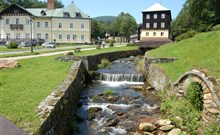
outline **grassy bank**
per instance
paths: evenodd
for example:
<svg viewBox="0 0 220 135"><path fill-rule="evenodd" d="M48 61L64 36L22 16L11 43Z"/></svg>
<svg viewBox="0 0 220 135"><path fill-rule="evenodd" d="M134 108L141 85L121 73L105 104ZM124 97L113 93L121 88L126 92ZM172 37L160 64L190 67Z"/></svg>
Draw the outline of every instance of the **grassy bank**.
<svg viewBox="0 0 220 135"><path fill-rule="evenodd" d="M73 64L70 62L63 62L54 60L55 56L48 57L42 57L19 60L21 67L14 69L4 69L0 70L1 79L0 80L0 92L1 96L0 101L1 106L0 113L14 123L25 130L32 131L36 130L40 123L40 122L36 114L35 110L38 104L56 88L63 80L69 71L70 67ZM74 54L77 55L91 55L106 52L110 52L124 50L129 50L137 48L135 47L130 47L124 46L126 47L116 47L106 48L98 50L92 50L84 51Z"/></svg>
<svg viewBox="0 0 220 135"><path fill-rule="evenodd" d="M178 42L171 44L165 45L157 49L150 51L149 54L150 57L174 57L179 59L178 61L171 63L161 64L157 64L158 66L164 70L165 74L167 74L170 79L174 81L182 74L187 71L191 70L193 68L199 69L203 71L207 74L212 76L216 78L220 78L220 31L215 31L213 32L201 33L192 38Z"/></svg>
<svg viewBox="0 0 220 135"><path fill-rule="evenodd" d="M73 64L69 62L62 62L53 60L56 57L39 57L41 58L36 58L21 60L19 62L21 67L14 69L4 69L0 71L1 73L0 88L1 86L1 96L0 100L1 106L0 113L7 117L11 121L17 125L23 128L33 127L37 127L38 124L40 124L36 114L35 110L38 104L58 86L63 80L69 71L70 67Z"/></svg>

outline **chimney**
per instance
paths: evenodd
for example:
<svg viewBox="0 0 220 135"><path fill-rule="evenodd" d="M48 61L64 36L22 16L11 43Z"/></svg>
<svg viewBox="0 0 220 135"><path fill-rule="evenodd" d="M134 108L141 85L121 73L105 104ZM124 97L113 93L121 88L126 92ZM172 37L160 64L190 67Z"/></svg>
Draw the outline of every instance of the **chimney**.
<svg viewBox="0 0 220 135"><path fill-rule="evenodd" d="M54 9L55 5L54 0L48 0L47 9L52 10Z"/></svg>

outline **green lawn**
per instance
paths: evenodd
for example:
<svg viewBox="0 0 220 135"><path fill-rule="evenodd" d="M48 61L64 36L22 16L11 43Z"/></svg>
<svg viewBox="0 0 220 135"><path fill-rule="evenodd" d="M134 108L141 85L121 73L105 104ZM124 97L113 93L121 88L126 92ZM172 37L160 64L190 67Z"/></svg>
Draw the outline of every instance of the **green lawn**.
<svg viewBox="0 0 220 135"><path fill-rule="evenodd" d="M204 71L207 74L212 76L216 78L220 78L220 31L214 31L212 32L202 33L195 36L195 37L185 40L171 44L165 45L157 49L150 51L149 52L149 56L152 57L174 57L179 59L178 61L171 63L161 64L157 64L158 66L164 70L164 71L172 81L175 81L181 74L194 68Z"/></svg>
<svg viewBox="0 0 220 135"><path fill-rule="evenodd" d="M122 47L115 47L103 48L105 49L101 48L103 49L88 50L83 51L76 53L75 54L75 55L80 56L84 56L93 55L101 53L110 52L119 51L126 50L130 50L139 49L135 46L124 46Z"/></svg>
<svg viewBox="0 0 220 135"><path fill-rule="evenodd" d="M55 56L51 56L49 57L42 57L20 60L19 61L21 66L16 69L4 69L0 70L0 95L1 93L0 103L1 107L0 112L2 114L15 124L24 129L28 128L29 122L32 129L28 131L33 131L37 129L36 127L39 126L40 122L37 116L35 111L38 104L58 86L63 80L68 73L70 68L72 64L71 62L63 62L54 60ZM129 50L138 48L136 47L130 47L124 46L126 47L116 47L108 48L97 50L83 51L75 54L80 56L85 55L89 55L112 51Z"/></svg>
<svg viewBox="0 0 220 135"><path fill-rule="evenodd" d="M0 113L7 117L11 121L22 128L26 128L25 123L31 123L31 127L35 127L40 124L36 114L35 110L38 104L58 86L63 80L68 73L72 63L68 62L63 62L54 60L55 56L51 57L44 57L36 58L21 60L19 62L21 67L14 69L6 69L0 70L1 74L0 86L1 92L1 96L0 100L1 106Z"/></svg>

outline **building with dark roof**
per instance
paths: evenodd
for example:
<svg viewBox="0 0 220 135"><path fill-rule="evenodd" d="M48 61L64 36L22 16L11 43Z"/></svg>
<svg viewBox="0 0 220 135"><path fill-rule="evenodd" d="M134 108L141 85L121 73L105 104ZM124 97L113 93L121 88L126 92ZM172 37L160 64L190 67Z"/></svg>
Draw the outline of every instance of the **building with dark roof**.
<svg viewBox="0 0 220 135"><path fill-rule="evenodd" d="M170 37L170 24L172 20L171 17L171 11L160 4L158 3L155 4L143 11L142 12L143 15L142 26L141 36L139 46L143 46L141 47L148 46L157 47L166 43L167 43L171 42Z"/></svg>
<svg viewBox="0 0 220 135"><path fill-rule="evenodd" d="M82 11L72 2L67 7L63 8L56 8L55 10L54 0L48 0L47 8L24 8L16 4L12 4L7 8L0 12L0 39L9 40L13 39L18 40L29 40L32 32L32 39L43 39L46 41L55 41L55 39L57 43L86 43L84 42L91 43L91 20L90 16L86 14Z"/></svg>

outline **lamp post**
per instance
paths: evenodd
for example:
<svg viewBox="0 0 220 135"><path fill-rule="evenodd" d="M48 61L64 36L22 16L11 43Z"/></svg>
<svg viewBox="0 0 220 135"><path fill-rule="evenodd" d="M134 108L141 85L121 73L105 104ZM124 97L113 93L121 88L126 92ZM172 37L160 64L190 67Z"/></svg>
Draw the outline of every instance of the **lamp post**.
<svg viewBox="0 0 220 135"><path fill-rule="evenodd" d="M31 33L30 37L31 41L30 44L31 42L31 53L33 53L33 49L32 38L32 28L33 20L32 19L29 21L31 29Z"/></svg>

